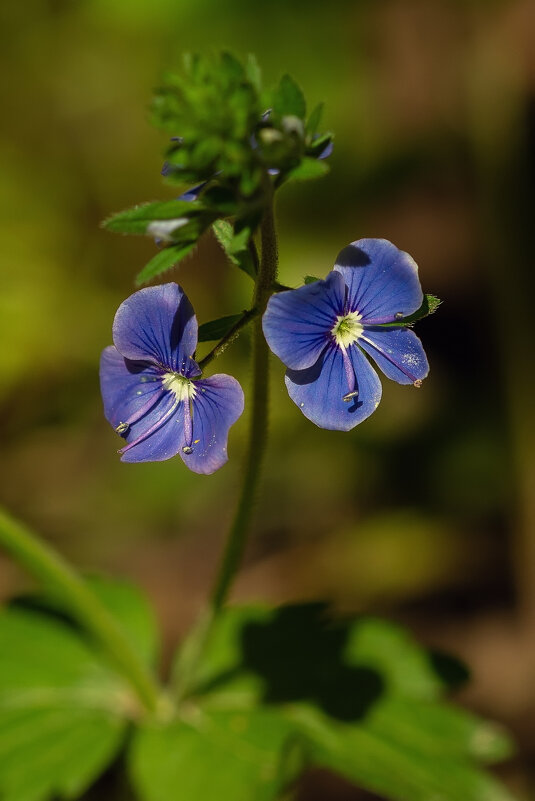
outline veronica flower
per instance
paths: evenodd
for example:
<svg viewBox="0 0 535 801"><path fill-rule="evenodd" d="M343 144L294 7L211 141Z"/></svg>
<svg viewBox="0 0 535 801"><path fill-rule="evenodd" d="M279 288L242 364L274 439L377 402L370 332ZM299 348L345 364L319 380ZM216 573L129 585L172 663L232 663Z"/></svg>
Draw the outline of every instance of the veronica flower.
<svg viewBox="0 0 535 801"><path fill-rule="evenodd" d="M382 390L378 375L367 357L371 357L386 376L401 384L419 386L430 370L420 339L409 328L395 325L400 319L413 313L422 305L423 297L414 260L391 243L381 239L361 239L344 248L338 256L334 268L325 279L272 296L263 318L263 330L270 348L288 368L285 379L289 395L306 417L322 428L348 431L374 412L380 402Z"/></svg>
<svg viewBox="0 0 535 801"><path fill-rule="evenodd" d="M105 416L126 444L119 451L123 462L163 461L178 454L187 466L196 473L210 474L227 462L227 443L229 427L241 416L244 405L243 392L238 382L230 376L222 374L200 379L201 370L193 358L198 338L198 325L192 306L181 288L175 282L142 289L121 303L113 324L113 345L102 352L100 374Z"/></svg>

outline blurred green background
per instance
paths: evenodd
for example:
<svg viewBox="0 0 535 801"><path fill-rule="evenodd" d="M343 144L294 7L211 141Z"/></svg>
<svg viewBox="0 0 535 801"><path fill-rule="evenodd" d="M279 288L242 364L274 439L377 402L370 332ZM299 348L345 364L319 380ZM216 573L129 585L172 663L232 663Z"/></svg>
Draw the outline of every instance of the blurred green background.
<svg viewBox="0 0 535 801"><path fill-rule="evenodd" d="M147 124L151 92L165 69L179 67L183 52L231 49L241 56L256 53L268 85L288 70L302 86L311 106L326 100L325 126L337 134L330 175L322 181L283 188L279 201L281 281L297 286L305 274L325 276L342 246L363 236L388 238L417 259L424 289L445 299L439 313L417 325L433 369L420 392L385 381L379 411L350 434L318 430L301 415L285 393L282 366L273 359L271 437L254 536L235 593L235 599L328 599L339 609L384 614L407 623L425 642L456 651L472 666L473 682L460 699L513 728L521 753L501 774L513 788L528 793L534 730L535 516L531 295L535 113L535 7L530 0L352 0L270 0L84 0L6 0L0 10L2 129L0 136L0 199L3 228L0 243L0 501L49 539L82 568L136 578L152 596L167 636L168 651L191 623L206 594L237 493L247 425L246 415L231 431L229 465L209 479L189 473L178 459L159 464L122 465L116 453L117 438L102 416L97 365L101 349L111 342L111 323L118 304L133 291L133 277L155 251L151 240L115 237L98 228L103 217L142 200L174 197L159 175L166 138ZM207 236L196 253L168 276L184 285L201 322L246 308L252 288L246 276L227 265L216 242ZM364 798L327 777L315 775L302 792L307 800ZM248 342L245 336L216 365L249 386ZM26 584L26 578L0 556L0 592L5 598Z"/></svg>

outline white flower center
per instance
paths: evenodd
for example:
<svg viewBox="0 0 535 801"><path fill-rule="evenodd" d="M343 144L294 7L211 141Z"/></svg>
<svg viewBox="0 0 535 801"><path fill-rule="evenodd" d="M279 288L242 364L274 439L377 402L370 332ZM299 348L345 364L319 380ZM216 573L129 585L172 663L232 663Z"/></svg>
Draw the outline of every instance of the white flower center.
<svg viewBox="0 0 535 801"><path fill-rule="evenodd" d="M342 316L338 316L335 325L330 331L337 345L346 348L360 338L364 329L360 323L361 315L355 311Z"/></svg>
<svg viewBox="0 0 535 801"><path fill-rule="evenodd" d="M173 392L176 398L177 403L194 398L196 391L193 382L181 374L172 372L168 372L163 375L162 384L164 389Z"/></svg>

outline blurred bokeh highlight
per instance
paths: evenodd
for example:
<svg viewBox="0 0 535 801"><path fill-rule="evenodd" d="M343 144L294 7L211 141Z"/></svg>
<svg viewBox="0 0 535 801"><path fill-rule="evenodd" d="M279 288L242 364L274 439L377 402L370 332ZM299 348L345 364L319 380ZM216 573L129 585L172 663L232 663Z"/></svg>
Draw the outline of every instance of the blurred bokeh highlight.
<svg viewBox="0 0 535 801"><path fill-rule="evenodd" d="M183 52L231 49L241 56L255 52L268 85L288 71L300 82L311 105L326 100L325 127L337 134L328 178L283 189L279 202L281 281L297 286L306 274L325 276L342 246L361 237L384 237L411 254L419 265L423 288L445 300L438 313L417 325L431 364L431 375L419 391L384 380L383 400L375 415L348 435L317 429L302 416L285 393L282 365L272 360L271 438L254 534L234 597L241 600L328 599L339 610L383 614L406 623L425 643L453 650L469 663L474 678L460 700L509 726L519 742L519 756L501 772L512 788L527 795L534 780L527 766L534 753L535 497L532 314L529 286L534 249L533 197L535 124L535 7L530 0L372 0L217 2L210 0L33 0L5 2L0 11L3 98L0 143L1 238L0 243L0 501L82 567L138 579L155 602L170 648L189 626L205 597L237 495L247 426L247 415L231 430L229 465L209 479L189 473L178 459L159 464L123 465L116 454L118 439L103 418L98 383L99 351L111 342L111 323L118 304L133 291L133 278L155 251L151 240L117 237L98 228L103 217L140 201L174 197L159 175L166 137L147 124L150 95L165 69L179 68ZM227 264L215 240L206 236L198 250L168 276L184 286L201 322L246 308L252 291L247 276ZM248 392L248 338L244 335L213 368L234 374ZM317 776L302 792L305 799L365 797ZM4 598L29 585L27 578L0 557L0 591Z"/></svg>

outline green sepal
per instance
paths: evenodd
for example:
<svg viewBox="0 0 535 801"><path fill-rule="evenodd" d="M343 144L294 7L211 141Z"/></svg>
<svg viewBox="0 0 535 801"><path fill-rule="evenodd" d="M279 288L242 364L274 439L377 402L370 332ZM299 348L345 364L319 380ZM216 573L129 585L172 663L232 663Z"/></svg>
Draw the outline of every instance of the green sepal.
<svg viewBox="0 0 535 801"><path fill-rule="evenodd" d="M425 294L423 301L418 310L406 317L400 318L398 322L383 324L379 327L388 327L411 326L417 321L430 315L436 312L442 302L438 297L430 294Z"/></svg>
<svg viewBox="0 0 535 801"><path fill-rule="evenodd" d="M236 323L240 321L244 314L237 314L235 315L228 315L203 324L198 328L198 341L201 342L213 341L221 339L231 330Z"/></svg>
<svg viewBox="0 0 535 801"><path fill-rule="evenodd" d="M304 284L307 285L314 283L322 279L309 275L305 275L304 278Z"/></svg>
<svg viewBox="0 0 535 801"><path fill-rule="evenodd" d="M185 218L189 219L204 210L204 205L198 201L189 201L171 200L145 203L112 215L102 223L103 227L112 232L127 234L146 234L148 225L152 222L163 220L168 220Z"/></svg>
<svg viewBox="0 0 535 801"><path fill-rule="evenodd" d="M136 277L135 284L139 286L152 280L173 267L192 251L197 246L195 242L184 245L173 245L162 249L149 261Z"/></svg>
<svg viewBox="0 0 535 801"><path fill-rule="evenodd" d="M306 114L306 102L302 90L290 75L286 74L282 77L273 97L273 112L281 117L286 116L294 116L304 121Z"/></svg>
<svg viewBox="0 0 535 801"><path fill-rule="evenodd" d="M321 161L317 159L305 156L298 165L287 172L285 178L286 181L303 181L310 180L322 177L327 174L330 170L329 166L325 161Z"/></svg>

